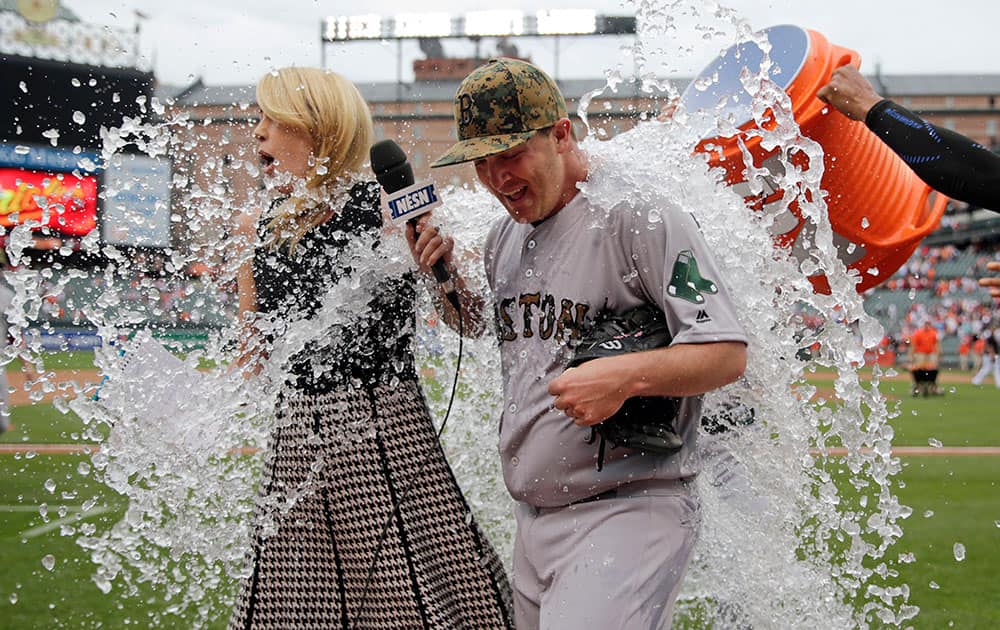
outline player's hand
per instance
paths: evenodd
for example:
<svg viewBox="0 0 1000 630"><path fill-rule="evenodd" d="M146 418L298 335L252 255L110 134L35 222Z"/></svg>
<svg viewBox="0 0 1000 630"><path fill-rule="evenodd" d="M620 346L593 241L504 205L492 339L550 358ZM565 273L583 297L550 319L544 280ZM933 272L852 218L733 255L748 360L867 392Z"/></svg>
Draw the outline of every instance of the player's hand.
<svg viewBox="0 0 1000 630"><path fill-rule="evenodd" d="M983 287L988 289L992 297L996 300L1000 300L1000 277L989 277L987 278L980 278L978 282ZM987 271L1000 272L1000 262L989 262L987 265Z"/></svg>
<svg viewBox="0 0 1000 630"><path fill-rule="evenodd" d="M835 70L832 74L830 82L817 92L817 98L833 106L852 120L864 121L870 109L883 98L875 92L871 85L855 66L845 65Z"/></svg>
<svg viewBox="0 0 1000 630"><path fill-rule="evenodd" d="M578 425L589 426L602 422L616 413L628 397L627 384L620 380L621 369L615 367L617 361L628 358L623 356L594 359L576 367L568 369L559 376L551 381L548 387L548 393L556 397L554 406L562 411Z"/></svg>
<svg viewBox="0 0 1000 630"><path fill-rule="evenodd" d="M443 259L446 264L450 265L455 241L450 237L443 236L438 228L431 223L431 213L427 213L417 218L415 227L412 222L406 222L406 238L415 261L424 273L430 273L431 267L439 260Z"/></svg>
<svg viewBox="0 0 1000 630"><path fill-rule="evenodd" d="M671 119L676 111L680 101L679 97L675 97L661 107L660 113L657 115L656 120L660 122L666 122Z"/></svg>

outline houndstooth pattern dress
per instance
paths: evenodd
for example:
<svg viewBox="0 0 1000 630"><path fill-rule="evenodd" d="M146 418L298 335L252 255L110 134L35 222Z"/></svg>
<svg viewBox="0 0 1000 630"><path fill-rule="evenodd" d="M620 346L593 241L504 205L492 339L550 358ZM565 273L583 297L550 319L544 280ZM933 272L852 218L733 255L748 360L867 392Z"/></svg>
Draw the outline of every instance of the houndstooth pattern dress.
<svg viewBox="0 0 1000 630"><path fill-rule="evenodd" d="M277 532L255 540L254 575L242 585L238 606L229 626L232 630L256 628L350 628L380 630L398 628L510 628L510 594L502 563L472 518L438 442L417 382L409 380L401 386L339 391L321 395L294 395L287 399L287 418L275 433L265 471L266 491L281 496L308 487L289 512L277 516Z"/></svg>
<svg viewBox="0 0 1000 630"><path fill-rule="evenodd" d="M251 575L242 582L229 629L478 629L513 628L510 588L500 559L474 520L442 450L417 378L409 346L412 327L414 291L412 278L399 278L370 305L376 317L347 335L372 353L307 349L291 367L293 378L282 394L266 456L253 545ZM342 235L380 227L377 186L358 184L343 212L302 239L296 255L271 252L254 257L259 312L309 311L310 301L323 292L319 283L351 271L329 262L329 246L343 245Z"/></svg>

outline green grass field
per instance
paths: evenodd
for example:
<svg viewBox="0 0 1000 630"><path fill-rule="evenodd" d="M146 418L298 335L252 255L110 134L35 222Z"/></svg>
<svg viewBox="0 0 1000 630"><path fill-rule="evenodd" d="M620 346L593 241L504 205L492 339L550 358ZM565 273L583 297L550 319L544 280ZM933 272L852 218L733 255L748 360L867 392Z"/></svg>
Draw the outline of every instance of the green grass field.
<svg viewBox="0 0 1000 630"><path fill-rule="evenodd" d="M0 540L4 560L0 575L0 628L191 627L191 620L161 615L167 606L152 592L126 597L117 588L106 596L90 581L94 566L72 536L61 536L60 529L90 523L105 527L122 516L124 501L107 488L92 481L77 468L89 459L81 455L0 454L0 474L4 480L0 495ZM902 523L905 532L892 554L913 553L917 561L901 566L902 578L911 588L910 602L922 609L912 628L1000 628L1000 600L996 589L1000 569L1000 456L929 455L905 457L897 491L901 502L913 508L913 515ZM894 420L897 446L927 446L933 440L946 446L1000 446L1000 389L946 382L947 396L911 399L906 381L886 383L882 391L901 402L901 415ZM71 415L62 415L49 403L13 408L14 429L0 437L0 444L78 443L82 424ZM82 369L88 367L86 355L56 357L60 369ZM957 542L967 549L964 560L956 560L953 549ZM823 388L824 375L817 375L815 384ZM213 627L225 627L224 613ZM696 628L698 624L680 622L679 627ZM45 518L39 511L47 505Z"/></svg>

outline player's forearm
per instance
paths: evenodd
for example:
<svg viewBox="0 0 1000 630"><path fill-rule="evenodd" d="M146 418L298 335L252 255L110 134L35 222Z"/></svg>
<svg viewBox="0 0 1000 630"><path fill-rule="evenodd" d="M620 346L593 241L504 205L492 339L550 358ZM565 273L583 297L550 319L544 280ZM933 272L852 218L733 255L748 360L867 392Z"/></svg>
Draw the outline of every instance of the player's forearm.
<svg viewBox="0 0 1000 630"><path fill-rule="evenodd" d="M718 342L702 344L676 344L669 347L621 356L631 362L626 368L630 375L628 380L632 385L629 391L629 397L640 396L669 396L678 397L699 395L731 383L743 375L746 367L746 345L741 342Z"/></svg>
<svg viewBox="0 0 1000 630"><path fill-rule="evenodd" d="M1000 157L971 139L944 128L936 126L890 100L883 100L869 110L865 119L866 125L913 169L924 182L947 196L995 211L1000 211Z"/></svg>
<svg viewBox="0 0 1000 630"><path fill-rule="evenodd" d="M449 300L441 286L432 277L428 280L433 286L431 293L435 308L443 321L452 329L469 337L481 337L486 331L486 300L478 293L468 288L462 276L456 270L450 269L451 276L461 309L461 323L459 319L459 314Z"/></svg>

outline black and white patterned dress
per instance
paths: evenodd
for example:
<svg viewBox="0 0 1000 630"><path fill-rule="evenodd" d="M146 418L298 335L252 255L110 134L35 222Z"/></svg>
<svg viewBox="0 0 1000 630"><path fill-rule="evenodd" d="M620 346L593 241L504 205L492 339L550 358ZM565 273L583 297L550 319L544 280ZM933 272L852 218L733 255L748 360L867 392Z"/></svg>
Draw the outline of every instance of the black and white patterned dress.
<svg viewBox="0 0 1000 630"><path fill-rule="evenodd" d="M243 582L229 629L355 628L360 629L512 628L510 590L502 563L474 520L442 451L415 372L411 350L415 290L412 277L402 277L377 288L370 315L352 329L335 331L350 347L308 347L292 359L292 383L283 391L266 461L261 498L285 497L307 487L288 512L272 510L275 527L255 533L252 575ZM314 312L324 288L351 270L337 269L330 252L344 248L351 236L381 227L376 183L357 184L343 210L305 236L292 253L260 248L254 258L259 313Z"/></svg>

